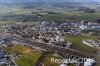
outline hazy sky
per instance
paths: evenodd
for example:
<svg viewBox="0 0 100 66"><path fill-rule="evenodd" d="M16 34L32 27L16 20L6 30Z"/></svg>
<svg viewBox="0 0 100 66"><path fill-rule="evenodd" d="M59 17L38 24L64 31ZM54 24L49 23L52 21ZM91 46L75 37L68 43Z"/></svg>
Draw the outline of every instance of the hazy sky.
<svg viewBox="0 0 100 66"><path fill-rule="evenodd" d="M23 2L69 2L67 1L76 2L87 2L87 1L91 2L96 1L100 2L100 0L0 0L0 3L10 3Z"/></svg>

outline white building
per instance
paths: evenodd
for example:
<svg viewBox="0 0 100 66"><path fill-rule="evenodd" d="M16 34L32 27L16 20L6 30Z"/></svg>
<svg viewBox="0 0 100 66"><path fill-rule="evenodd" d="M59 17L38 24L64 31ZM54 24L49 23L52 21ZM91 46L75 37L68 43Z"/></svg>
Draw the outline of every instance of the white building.
<svg viewBox="0 0 100 66"><path fill-rule="evenodd" d="M98 23L96 23L86 22L83 21L81 22L79 27L84 30L85 29L89 30L94 29L100 29L100 24Z"/></svg>
<svg viewBox="0 0 100 66"><path fill-rule="evenodd" d="M93 40L83 40L83 43L89 46L94 47L95 47L99 48L100 46L100 42L97 42Z"/></svg>

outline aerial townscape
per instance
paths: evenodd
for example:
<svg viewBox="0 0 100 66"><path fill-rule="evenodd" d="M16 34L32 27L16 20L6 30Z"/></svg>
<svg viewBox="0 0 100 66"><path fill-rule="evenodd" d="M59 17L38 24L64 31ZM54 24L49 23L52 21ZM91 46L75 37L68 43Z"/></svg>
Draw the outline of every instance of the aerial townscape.
<svg viewBox="0 0 100 66"><path fill-rule="evenodd" d="M18 1L12 0L0 0L0 66L100 66L100 8L100 1L96 0L90 0L92 1L84 0L85 1L79 0L74 0L76 1L70 0L64 0L60 1L56 0L37 0L39 1L33 0L16 0Z"/></svg>

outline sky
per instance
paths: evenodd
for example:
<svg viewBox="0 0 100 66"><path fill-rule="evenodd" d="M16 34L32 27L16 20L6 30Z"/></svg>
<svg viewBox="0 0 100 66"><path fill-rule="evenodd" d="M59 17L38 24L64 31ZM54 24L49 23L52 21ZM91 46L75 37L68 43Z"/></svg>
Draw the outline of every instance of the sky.
<svg viewBox="0 0 100 66"><path fill-rule="evenodd" d="M94 1L100 2L100 0L0 0L0 3L14 3L27 2L25 3L30 2L54 2L52 3L61 2L89 2L87 1L91 2L95 2Z"/></svg>

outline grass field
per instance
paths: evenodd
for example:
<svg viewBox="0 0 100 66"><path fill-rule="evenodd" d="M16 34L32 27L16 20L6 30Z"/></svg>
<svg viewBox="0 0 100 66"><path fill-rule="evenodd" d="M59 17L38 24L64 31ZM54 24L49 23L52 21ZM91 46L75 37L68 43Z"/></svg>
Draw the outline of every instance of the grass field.
<svg viewBox="0 0 100 66"><path fill-rule="evenodd" d="M82 43L82 40L91 39L95 39L99 37L100 36L66 36L66 39L72 42L73 43L72 48L83 52L90 53L96 53L97 51L97 49L89 46Z"/></svg>
<svg viewBox="0 0 100 66"><path fill-rule="evenodd" d="M0 19L0 25L10 24L17 23L17 21L11 21L9 20L5 21L1 21Z"/></svg>
<svg viewBox="0 0 100 66"><path fill-rule="evenodd" d="M39 19L38 20L51 21L58 22L62 23L60 22L78 22L84 20L93 22L98 19L99 19L100 15L100 13L90 13L76 12L65 12L67 13L55 14L48 14L44 15Z"/></svg>
<svg viewBox="0 0 100 66"><path fill-rule="evenodd" d="M55 61L54 64L51 60L52 58L57 59L62 59L63 61L63 58L59 56L54 55L56 54L51 53L47 53L44 57L44 59L43 57L41 61L44 65L45 66L60 66L61 63L56 63L57 61ZM73 64L68 64L68 66L76 66ZM58 61L58 62L59 62L60 61Z"/></svg>
<svg viewBox="0 0 100 66"><path fill-rule="evenodd" d="M45 66L59 66L61 64L51 62L51 58L60 59L60 57L55 57L54 54L51 54L49 53L45 55L44 58L41 59L41 61L44 65Z"/></svg>
<svg viewBox="0 0 100 66"><path fill-rule="evenodd" d="M24 53L22 52L29 50L27 49L29 48L18 45L14 45L16 46L7 47L6 49L8 54L14 54L18 52L20 53Z"/></svg>
<svg viewBox="0 0 100 66"><path fill-rule="evenodd" d="M38 60L40 56L40 54L36 52L34 53L29 53L23 54L17 61L16 59L16 63L19 65L17 66L34 66Z"/></svg>
<svg viewBox="0 0 100 66"><path fill-rule="evenodd" d="M64 22L78 22L84 20L85 21L89 21L94 22L98 19L100 19L100 13L91 13L77 12L66 12L58 14L42 14L42 16L43 17L38 16L41 15L41 13L37 12L33 13L32 12L36 11L33 9L28 10L24 10L18 9L19 10L16 9L15 11L7 12L7 14L4 13L5 16L8 16L9 16L9 18L7 17L7 21L6 19L5 22L13 21L17 22L22 21L26 19L28 19L28 21L46 21L53 22L51 21L57 22L61 22L59 23ZM13 18L10 18L11 17Z"/></svg>
<svg viewBox="0 0 100 66"><path fill-rule="evenodd" d="M20 53L21 57L20 55L19 59L16 60L16 62L18 65L19 66L34 66L36 62L37 62L41 55L40 52L36 51L33 49L28 47L17 45L9 47L6 48L6 49L8 53L13 55L17 53Z"/></svg>

